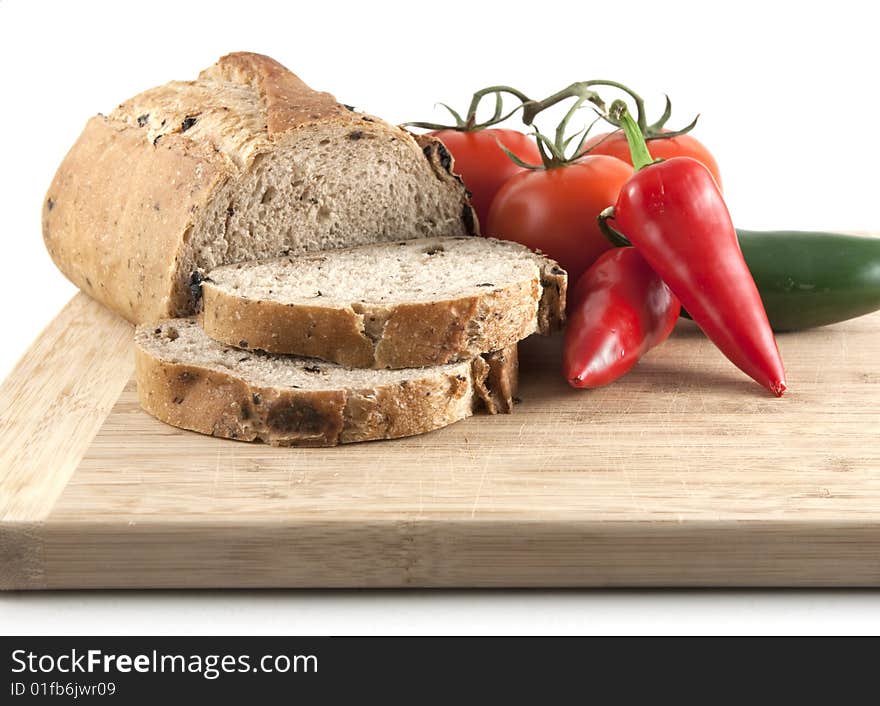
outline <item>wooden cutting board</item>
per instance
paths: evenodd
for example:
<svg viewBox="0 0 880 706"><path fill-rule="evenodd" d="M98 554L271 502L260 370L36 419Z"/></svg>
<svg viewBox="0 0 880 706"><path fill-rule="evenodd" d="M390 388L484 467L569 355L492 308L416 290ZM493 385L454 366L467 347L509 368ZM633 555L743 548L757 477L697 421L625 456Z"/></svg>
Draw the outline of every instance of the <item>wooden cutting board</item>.
<svg viewBox="0 0 880 706"><path fill-rule="evenodd" d="M813 331L779 336L791 391L775 400L733 368L690 322L682 322L673 337L620 383L594 392L569 390L558 374L559 339L533 339L522 345L522 401L511 416L476 417L422 437L325 449L284 449L215 439L171 428L140 412L136 403L130 326L79 294L44 332L0 389L0 584L3 588L487 586L880 586L880 314Z"/></svg>

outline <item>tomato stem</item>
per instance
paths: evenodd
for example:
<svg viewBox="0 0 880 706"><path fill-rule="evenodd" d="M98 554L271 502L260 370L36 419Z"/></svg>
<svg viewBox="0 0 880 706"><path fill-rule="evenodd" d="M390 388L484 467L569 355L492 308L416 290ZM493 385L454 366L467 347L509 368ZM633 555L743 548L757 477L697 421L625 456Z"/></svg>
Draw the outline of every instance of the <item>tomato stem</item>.
<svg viewBox="0 0 880 706"><path fill-rule="evenodd" d="M625 134L629 146L634 170L638 171L655 162L649 151L642 131L637 123L630 114L624 101L615 99L608 114L619 123Z"/></svg>
<svg viewBox="0 0 880 706"><path fill-rule="evenodd" d="M497 85L482 89L474 93L464 118L451 107L443 103L436 104L445 108L451 115L456 124L446 125L440 123L426 122L408 122L402 124L406 127L413 127L431 130L452 130L462 132L472 132L482 130L505 121L524 106L532 101L526 95L514 87L502 85ZM494 109L491 117L482 122L477 122L477 111L484 98L490 95L494 95L495 99ZM517 106L505 114L502 106L504 94L513 96L520 102Z"/></svg>
<svg viewBox="0 0 880 706"><path fill-rule="evenodd" d="M528 101L524 103L523 108L522 120L527 125L532 125L536 116L541 112L568 98L578 98L578 107L586 101L591 101L600 111L605 112L605 103L597 93L589 88L591 84L598 83L595 81L576 82L546 98L539 101Z"/></svg>
<svg viewBox="0 0 880 706"><path fill-rule="evenodd" d="M588 102L593 104L600 117L607 119L604 102L597 94L585 87L588 82L575 84L543 101L529 101L523 104L523 121L534 128L534 134L542 160L544 169L553 169L570 164L582 156L582 149L590 131L596 121L571 135L567 135L569 124L577 112ZM541 132L533 123L534 118L543 110L571 96L576 98L556 127L554 136L552 140ZM573 150L570 146L577 140Z"/></svg>
<svg viewBox="0 0 880 706"><path fill-rule="evenodd" d="M597 112L616 127L621 128L621 123L606 111L604 102L592 88L599 86L605 86L623 91L631 100L636 109L635 120L646 140L665 139L682 135L691 131L697 123L699 115L688 125L676 131L667 131L664 126L671 116L672 108L670 97L665 96L665 106L662 115L653 123L647 124L645 102L642 96L627 86L616 81L604 79L591 80L576 82L540 101L527 101L523 107L522 119L525 124L531 125L539 113L566 99L575 97L587 99L596 106Z"/></svg>

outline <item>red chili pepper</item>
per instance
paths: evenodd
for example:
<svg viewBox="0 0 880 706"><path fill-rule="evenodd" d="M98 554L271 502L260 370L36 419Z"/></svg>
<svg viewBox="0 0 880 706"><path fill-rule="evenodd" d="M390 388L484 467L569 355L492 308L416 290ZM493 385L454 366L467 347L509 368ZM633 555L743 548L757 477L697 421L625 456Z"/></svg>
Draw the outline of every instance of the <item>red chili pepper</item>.
<svg viewBox="0 0 880 706"><path fill-rule="evenodd" d="M783 364L758 291L742 255L731 218L715 180L704 165L688 156L653 162L641 133L621 101L614 101L612 113L621 123L630 145L636 172L622 188L612 212L605 212L600 218L614 220L615 228L635 246L650 266L666 283L701 329L734 364L777 396L781 396L786 388Z"/></svg>
<svg viewBox="0 0 880 706"><path fill-rule="evenodd" d="M665 341L673 329L680 314L680 303L669 288L651 268L635 248L623 247L607 251L580 277L573 289L563 352L563 372L569 383L576 388L594 388L610 383L627 373L647 351Z"/></svg>

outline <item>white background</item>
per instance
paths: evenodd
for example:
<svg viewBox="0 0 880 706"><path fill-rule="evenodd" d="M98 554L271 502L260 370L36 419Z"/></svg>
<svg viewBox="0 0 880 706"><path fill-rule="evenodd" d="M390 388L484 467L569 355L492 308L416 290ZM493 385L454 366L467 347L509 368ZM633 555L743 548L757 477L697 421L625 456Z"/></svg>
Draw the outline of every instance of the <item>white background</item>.
<svg viewBox="0 0 880 706"><path fill-rule="evenodd" d="M487 84L510 83L538 98L579 79L614 78L639 90L659 114L664 91L675 101L671 126L683 125L699 112L702 116L695 134L711 148L721 166L728 203L738 226L880 230L877 194L880 147L875 136L880 94L876 87L876 22L869 2L640 2L612 3L562 2L528 3L308 2L34 2L0 0L0 196L4 258L0 258L0 308L5 336L0 351L0 378L5 376L28 345L74 292L45 255L40 234L40 206L54 170L90 115L107 111L137 92L173 78L187 79L233 49L257 51L276 57L313 86L395 122L443 117L431 107L440 100L465 109L471 92ZM71 593L0 596L0 633L157 633L588 632L880 632L880 594L873 592L354 592Z"/></svg>

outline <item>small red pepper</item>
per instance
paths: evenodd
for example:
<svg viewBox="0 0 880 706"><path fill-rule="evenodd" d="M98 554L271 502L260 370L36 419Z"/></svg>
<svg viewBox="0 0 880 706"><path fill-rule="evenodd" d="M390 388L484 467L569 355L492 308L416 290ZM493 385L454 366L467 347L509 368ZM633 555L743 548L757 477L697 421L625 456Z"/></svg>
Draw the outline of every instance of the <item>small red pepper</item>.
<svg viewBox="0 0 880 706"><path fill-rule="evenodd" d="M563 372L569 383L575 388L595 388L612 382L627 373L647 351L665 341L672 331L680 314L680 302L634 247L623 247L604 252L578 280L572 292L563 352Z"/></svg>
<svg viewBox="0 0 880 706"><path fill-rule="evenodd" d="M636 173L622 188L615 206L599 218L613 219L616 229L634 245L650 266L666 283L701 329L735 365L778 397L786 390L783 364L757 288L743 258L731 218L717 184L708 169L690 157L677 157L662 161L653 161L640 131L622 101L614 101L611 111L620 122L629 141Z"/></svg>

